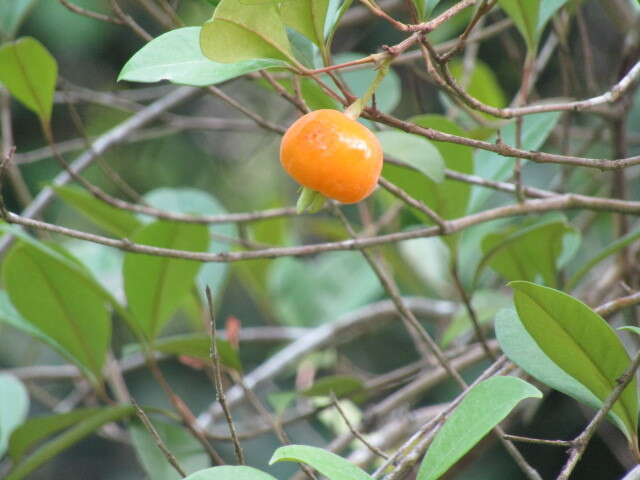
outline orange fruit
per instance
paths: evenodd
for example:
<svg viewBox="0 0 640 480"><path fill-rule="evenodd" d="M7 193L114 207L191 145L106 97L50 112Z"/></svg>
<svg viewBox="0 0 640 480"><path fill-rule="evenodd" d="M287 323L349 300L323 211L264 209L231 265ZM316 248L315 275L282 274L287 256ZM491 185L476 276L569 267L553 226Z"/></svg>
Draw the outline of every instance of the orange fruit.
<svg viewBox="0 0 640 480"><path fill-rule="evenodd" d="M280 149L280 161L286 172L301 185L343 203L356 203L367 197L376 187L383 163L383 154L381 146L375 135L366 127L339 111L326 109L322 109L306 114L293 123L283 136Z"/></svg>

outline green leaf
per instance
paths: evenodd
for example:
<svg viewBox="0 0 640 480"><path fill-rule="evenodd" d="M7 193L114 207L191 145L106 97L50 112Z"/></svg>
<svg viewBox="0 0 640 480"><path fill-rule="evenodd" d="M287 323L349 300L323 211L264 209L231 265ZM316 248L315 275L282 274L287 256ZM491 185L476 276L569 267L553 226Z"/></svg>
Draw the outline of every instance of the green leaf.
<svg viewBox="0 0 640 480"><path fill-rule="evenodd" d="M471 303L478 317L478 322L482 325L489 323L499 311L511 304L510 299L500 292L491 290L475 290ZM465 307L461 306L453 317L447 328L443 334L441 341L442 347L445 348L455 339L466 333L474 331L472 322Z"/></svg>
<svg viewBox="0 0 640 480"><path fill-rule="evenodd" d="M319 255L315 259L306 261L293 258L280 258L273 261L268 272L268 286L269 296L279 320L285 324L296 326L315 326L333 320L339 315L366 304L377 297L380 292L379 282L364 259L349 252L332 252ZM350 288L355 284L359 288Z"/></svg>
<svg viewBox="0 0 640 480"><path fill-rule="evenodd" d="M144 198L145 202L154 207L165 210L187 214L220 215L228 213L222 204L213 196L201 190L189 188L159 188L145 194ZM210 287L215 298L220 295L229 267L226 263L209 262L201 266L197 279L197 287L200 295L204 300L204 291L206 286ZM211 253L228 252L232 246L227 242L220 241L215 238L216 234L232 238L237 237L237 227L231 223L212 225L208 229L212 237L207 251Z"/></svg>
<svg viewBox="0 0 640 480"><path fill-rule="evenodd" d="M422 137L397 130L388 130L386 131L378 132L377 136L381 143L384 153L403 162L422 173L435 182L440 184L444 179L444 161L440 152L431 142Z"/></svg>
<svg viewBox="0 0 640 480"><path fill-rule="evenodd" d="M199 471L188 476L183 480L278 480L270 475L254 468L245 466L218 466Z"/></svg>
<svg viewBox="0 0 640 480"><path fill-rule="evenodd" d="M549 112L530 115L523 118L521 147L526 150L537 150L542 146L560 118L562 112ZM484 178L499 181L503 181L509 178L513 173L515 162L513 158L508 158L487 150L477 149L474 155L475 174ZM472 189L471 211L479 211L481 207L495 191L483 187L477 186ZM501 129L500 137L504 143L515 147L515 122L511 122ZM493 135L488 141L494 144L498 137Z"/></svg>
<svg viewBox="0 0 640 480"><path fill-rule="evenodd" d="M532 0L498 0L499 5L511 18L523 37L527 45L528 51L534 51L537 47L539 39L538 20L539 16L540 0L530 1Z"/></svg>
<svg viewBox="0 0 640 480"><path fill-rule="evenodd" d="M466 213L471 192L471 188L469 184L445 178L442 182L437 183L430 179L415 175L412 171L395 165L385 164L383 172L384 177L402 188L415 198L428 205L444 219L454 219L462 216ZM446 168L463 173L473 173L473 153L470 147L450 143L433 141L432 145L439 151L444 161ZM442 115L421 115L409 119L409 121L425 128L433 128L443 132L465 137L466 133L457 125Z"/></svg>
<svg viewBox="0 0 640 480"><path fill-rule="evenodd" d="M284 61L272 59L255 59L240 61L233 63L219 63L211 60L203 55L199 42L202 27L184 27L167 32L149 42L131 57L122 69L118 77L118 81L155 82L166 80L178 84L197 86L214 85L245 74L262 69L287 66Z"/></svg>
<svg viewBox="0 0 640 480"><path fill-rule="evenodd" d="M363 389L364 385L362 381L356 377L345 375L335 375L323 377L313 383L314 384L300 393L305 396L309 397L324 396L328 396L332 393L336 395L338 398L350 395Z"/></svg>
<svg viewBox="0 0 640 480"><path fill-rule="evenodd" d="M14 97L39 116L42 122L48 124L50 120L57 77L57 63L45 47L36 39L29 37L24 37L16 41L3 45L0 49L0 81Z"/></svg>
<svg viewBox="0 0 640 480"><path fill-rule="evenodd" d="M12 375L6 374L0 374L0 405L0 458L2 458L7 448L12 432L22 424L27 416L29 408L29 396L26 389L20 381Z"/></svg>
<svg viewBox="0 0 640 480"><path fill-rule="evenodd" d="M567 282L566 289L570 290L577 285L580 280L594 267L611 255L628 246L640 238L640 228L630 232L623 236L615 240L609 245L583 264L573 275Z"/></svg>
<svg viewBox="0 0 640 480"><path fill-rule="evenodd" d="M209 466L209 458L201 444L191 435L183 427L164 422L154 421L153 425L168 449L176 458L181 467L185 469L187 473L197 471ZM182 478L167 460L164 454L159 448L155 440L143 425L138 420L130 425L129 430L133 446L142 466L150 479L157 480L178 480Z"/></svg>
<svg viewBox="0 0 640 480"><path fill-rule="evenodd" d="M108 232L120 237L127 237L142 225L132 213L114 207L98 199L82 188L70 186L52 186L56 193L67 203L90 220Z"/></svg>
<svg viewBox="0 0 640 480"><path fill-rule="evenodd" d="M324 29L326 41L326 50L330 52L332 42L340 20L344 14L352 4L353 0L329 0L329 4L325 21Z"/></svg>
<svg viewBox="0 0 640 480"><path fill-rule="evenodd" d="M49 415L32 418L15 430L10 439L9 448L9 453L14 463L19 462L30 449L46 438L72 426L103 411L102 407L86 408L74 410L68 413Z"/></svg>
<svg viewBox="0 0 640 480"><path fill-rule="evenodd" d="M602 407L602 402L587 388L555 364L540 348L524 327L514 310L503 310L496 315L495 325L496 337L503 351L507 357L534 378L554 389L567 395L584 404L596 409ZM619 416L613 411L609 411L609 417L624 433L625 427Z"/></svg>
<svg viewBox="0 0 640 480"><path fill-rule="evenodd" d="M384 112L391 113L398 105L401 99L402 85L399 77L393 69L389 69L376 91L375 96L377 108ZM378 73L372 68L358 69L348 70L340 72L340 75L346 84L357 97L363 96L370 86ZM366 54L351 52L343 52L333 56L333 63L338 64L356 60L367 56ZM333 87L337 92L337 87Z"/></svg>
<svg viewBox="0 0 640 480"><path fill-rule="evenodd" d="M24 319L62 348L62 352L94 379L100 378L111 335L111 324L105 298L93 282L88 281L88 274L78 267L70 268L68 264L27 243L19 242L9 253L3 262L2 273L5 286L12 303Z"/></svg>
<svg viewBox="0 0 640 480"><path fill-rule="evenodd" d="M53 439L43 445L23 461L15 465L5 480L20 480L24 478L43 464L54 457L81 440L105 424L116 421L132 415L134 412L134 407L127 405L104 408L94 415L80 422L65 432Z"/></svg>
<svg viewBox="0 0 640 480"><path fill-rule="evenodd" d="M294 0L282 6L280 11L284 23L305 36L319 47L324 49L324 29L326 17L328 12L329 0Z"/></svg>
<svg viewBox="0 0 640 480"><path fill-rule="evenodd" d="M35 4L37 0L0 0L0 40L5 40L12 39L23 22Z"/></svg>
<svg viewBox="0 0 640 480"><path fill-rule="evenodd" d="M205 360L210 360L210 351L211 341L209 336L204 334L185 334L158 338L153 345L154 350L170 355L185 355ZM222 364L230 368L240 371L243 369L237 352L228 341L217 338L216 343ZM133 350L139 350L138 346Z"/></svg>
<svg viewBox="0 0 640 480"><path fill-rule="evenodd" d="M485 266L489 266L508 280L519 280L540 281L549 286L555 287L557 282L558 264L564 248L565 237L569 235L579 235L579 233L564 220L552 218L524 228L520 225L510 225L501 231L487 235L482 242L482 251L484 255L477 270L478 276Z"/></svg>
<svg viewBox="0 0 640 480"><path fill-rule="evenodd" d="M123 267L124 287L129 307L140 330L152 343L169 319L185 300L192 288L201 263L188 260L130 253L126 253ZM142 227L132 238L135 243L160 247L198 252L206 251L209 244L209 236L207 227L202 225L158 221Z"/></svg>
<svg viewBox="0 0 640 480"><path fill-rule="evenodd" d="M222 0L216 9L211 20L203 25L200 36L200 45L204 55L214 61L224 63L233 63L243 60L263 58L273 58L289 62L296 66L300 65L293 55L283 22L276 3L271 1L259 3L234 0Z"/></svg>
<svg viewBox="0 0 640 480"><path fill-rule="evenodd" d="M587 388L602 402L609 396L617 384L617 380L629 366L630 359L621 342L609 324L586 305L580 301L562 292L523 281L516 281L509 284L514 290L514 302L521 321L524 326L543 352L557 365ZM635 378L624 391L612 409L623 422L625 427L623 431L629 440L636 437L638 417L637 383Z"/></svg>
<svg viewBox="0 0 640 480"><path fill-rule="evenodd" d="M542 34L544 28L548 22L556 12L559 9L564 6L567 2L567 0L542 0L540 4L539 16L538 17L537 29L538 35Z"/></svg>
<svg viewBox="0 0 640 480"><path fill-rule="evenodd" d="M341 457L324 449L303 445L288 445L279 448L275 451L269 463L270 465L280 461L289 461L307 464L331 480L371 480L370 476L358 467Z"/></svg>
<svg viewBox="0 0 640 480"><path fill-rule="evenodd" d="M493 70L484 62L477 60L471 73L465 88L466 92L475 98L488 105L500 108L506 106L507 100L503 91ZM455 60L450 63L449 68L452 75L456 80L461 81L464 75L464 66L462 60ZM488 114L487 117L494 118Z"/></svg>
<svg viewBox="0 0 640 480"><path fill-rule="evenodd" d="M542 398L542 393L530 384L518 378L512 377L499 376L487 379L472 388L437 433L422 462L416 480L435 480L439 478L483 438L486 434L503 420L519 402L527 398Z"/></svg>

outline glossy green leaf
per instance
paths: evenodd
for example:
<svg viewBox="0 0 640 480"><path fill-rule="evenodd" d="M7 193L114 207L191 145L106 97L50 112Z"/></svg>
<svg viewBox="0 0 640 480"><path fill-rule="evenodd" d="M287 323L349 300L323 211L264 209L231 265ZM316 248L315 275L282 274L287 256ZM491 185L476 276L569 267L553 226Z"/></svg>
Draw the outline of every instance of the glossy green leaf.
<svg viewBox="0 0 640 480"><path fill-rule="evenodd" d="M123 267L124 287L129 307L139 328L148 340L153 341L158 335L166 323L179 307L192 289L200 267L199 262L182 259L126 253ZM132 238L135 243L160 247L198 252L206 251L209 244L209 235L206 226L201 225L158 221L142 227Z"/></svg>
<svg viewBox="0 0 640 480"><path fill-rule="evenodd" d="M527 398L541 398L542 394L539 390L521 379L514 377L497 376L483 381L471 389L442 426L436 435L423 460L417 476L417 480L434 480L438 479L508 415L518 403Z"/></svg>
<svg viewBox="0 0 640 480"><path fill-rule="evenodd" d="M3 45L0 49L0 81L14 97L39 116L42 122L49 123L51 116L54 94L57 78L57 63L45 47L36 39L29 37L24 37L16 41Z"/></svg>
<svg viewBox="0 0 640 480"><path fill-rule="evenodd" d="M506 106L507 101L506 96L503 91L493 70L484 62L477 60L465 86L465 91L473 97L488 105L501 108ZM462 60L455 60L450 63L449 68L453 77L460 82L464 76L464 68Z"/></svg>
<svg viewBox="0 0 640 480"><path fill-rule="evenodd" d="M214 61L224 63L234 63L239 61L263 58L272 58L298 64L292 53L291 48L279 10L276 2L243 2L236 0L222 0L216 9L211 20L203 25L200 36L200 45L204 55Z"/></svg>
<svg viewBox="0 0 640 480"><path fill-rule="evenodd" d="M62 353L87 372L94 378L100 378L111 335L111 324L105 298L82 270L77 267L70 268L67 263L27 243L21 242L10 251L2 264L2 274L6 289L12 303L24 319L62 348Z"/></svg>
<svg viewBox="0 0 640 480"><path fill-rule="evenodd" d="M386 179L402 188L413 197L428 205L443 218L448 219L458 218L466 213L471 192L471 188L469 184L444 178L443 182L437 183L429 178L415 175L412 170L387 163L384 167L383 174ZM450 143L432 141L432 145L439 151L444 161L446 168L463 173L473 173L473 167L472 148ZM423 127L436 129L443 132L461 136L467 136L462 129L442 115L419 115L408 120ZM423 213L413 212L422 218Z"/></svg>
<svg viewBox="0 0 640 480"><path fill-rule="evenodd" d="M168 449L175 456L177 461L187 473L197 471L209 466L209 458L203 447L184 427L164 422L153 421L154 427ZM129 428L133 447L140 462L149 478L155 480L178 480L182 478L167 460L164 454L159 448L156 441L142 424L138 421L133 421Z"/></svg>
<svg viewBox="0 0 640 480"><path fill-rule="evenodd" d="M110 233L120 237L126 237L141 226L141 222L131 213L121 209L116 208L98 199L82 188L70 186L51 186L55 191L64 201L97 225Z"/></svg>
<svg viewBox="0 0 640 480"><path fill-rule="evenodd" d="M153 345L154 350L170 355L184 355L209 361L211 341L209 336L204 334L184 334L158 338ZM239 371L243 369L237 352L228 341L218 338L216 340L218 352L222 364L228 367Z"/></svg>
<svg viewBox="0 0 640 480"><path fill-rule="evenodd" d="M514 302L521 322L544 353L557 365L587 388L602 402L608 397L617 384L617 380L630 364L630 359L621 342L609 324L586 305L580 301L560 291L526 282L519 281L508 284L514 289ZM637 383L635 378L624 391L613 409L625 425L624 434L630 439L636 435L638 410Z"/></svg>
<svg viewBox="0 0 640 480"><path fill-rule="evenodd" d="M329 4L329 0L296 0L283 5L280 10L284 23L305 36L319 47L324 49L324 28Z"/></svg>
<svg viewBox="0 0 640 480"><path fill-rule="evenodd" d="M313 326L332 321L338 316L368 303L377 297L381 290L378 280L362 256L353 255L349 252L332 252L322 254L311 260L303 260L292 258L280 258L273 261L269 269L267 281L269 296L279 321L292 326ZM353 285L358 285L358 288L349 288Z"/></svg>
<svg viewBox="0 0 640 480"><path fill-rule="evenodd" d="M330 51L332 42L340 20L344 14L352 4L354 0L329 0L329 4L325 21L324 29L326 41L326 50Z"/></svg>
<svg viewBox="0 0 640 480"><path fill-rule="evenodd" d="M371 480L370 476L358 467L341 457L324 449L305 445L288 445L279 448L275 451L269 463L270 465L277 462L284 461L289 461L307 464L331 480Z"/></svg>
<svg viewBox="0 0 640 480"><path fill-rule="evenodd" d="M403 162L422 173L434 182L439 183L444 180L444 172L445 166L444 161L440 152L430 141L422 137L397 130L387 130L385 131L377 132L377 136L380 141L385 154Z"/></svg>
<svg viewBox="0 0 640 480"><path fill-rule="evenodd" d="M21 25L35 4L37 0L0 0L0 40L8 40L13 38Z"/></svg>
<svg viewBox="0 0 640 480"><path fill-rule="evenodd" d="M610 244L582 265L567 282L566 289L570 290L577 285L584 276L593 268L605 259L636 241L640 238L640 229L636 229L615 240Z"/></svg>
<svg viewBox="0 0 640 480"><path fill-rule="evenodd" d="M478 319L479 325L484 325L492 321L497 313L504 308L510 305L511 301L507 296L497 291L491 290L478 290L474 292L471 302ZM465 307L461 306L452 318L447 328L443 334L441 341L443 348L446 348L452 341L461 336L475 331L471 320Z"/></svg>
<svg viewBox="0 0 640 480"><path fill-rule="evenodd" d="M31 418L17 429L14 432L11 436L9 446L9 454L14 463L19 462L29 450L45 439L84 420L97 414L103 410L102 406L94 408L84 408L71 411L67 413L42 416Z"/></svg>
<svg viewBox="0 0 640 480"><path fill-rule="evenodd" d="M108 423L120 420L134 414L134 407L127 405L122 406L110 407L102 409L94 415L76 424L65 432L44 444L23 460L15 465L5 480L20 480L24 478L43 464L89 435L102 426Z"/></svg>
<svg viewBox="0 0 640 480"><path fill-rule="evenodd" d="M0 408L0 458L2 458L8 446L10 437L15 430L23 423L27 416L29 408L29 396L26 389L20 381L14 376L7 374L0 374Z"/></svg>
<svg viewBox="0 0 640 480"><path fill-rule="evenodd" d="M211 60L203 55L199 42L201 27L185 27L170 31L159 36L145 45L129 59L122 69L118 77L118 81L124 80L138 82L155 82L166 80L178 84L198 86L214 85L245 74L262 69L286 66L284 61L273 59L253 59L240 61L233 63L219 63Z"/></svg>
<svg viewBox="0 0 640 480"><path fill-rule="evenodd" d="M496 317L495 324L496 337L502 350L509 359L534 378L554 389L567 395L584 404L596 409L602 407L602 402L587 388L555 364L541 349L525 328L515 311L506 309L499 312ZM609 418L624 432L625 426L615 411L609 411Z"/></svg>
<svg viewBox="0 0 640 480"><path fill-rule="evenodd" d="M478 275L485 266L489 266L508 280L519 280L540 281L549 286L555 287L557 282L558 264L564 248L565 236L580 234L563 220L551 219L526 227L510 225L501 231L487 235L482 242L482 251L484 256L478 268Z"/></svg>
<svg viewBox="0 0 640 480"><path fill-rule="evenodd" d="M391 113L398 105L401 99L402 85L399 76L391 68L380 84L375 94L377 108L384 112ZM361 97L367 90L373 81L377 73L373 68L364 68L342 71L340 75L351 90L356 96ZM333 56L333 63L338 64L356 60L367 56L366 54L351 52L343 52Z"/></svg>
<svg viewBox="0 0 640 480"><path fill-rule="evenodd" d="M314 382L312 386L302 391L302 395L309 397L320 396L328 396L332 393L336 395L338 398L350 395L363 389L364 385L362 381L356 377L345 375L335 375L323 377Z"/></svg>
<svg viewBox="0 0 640 480"><path fill-rule="evenodd" d="M204 191L190 188L159 188L145 194L144 199L151 206L169 211L187 214L220 215L228 213L224 207L216 198ZM200 295L204 300L204 291L206 286L210 286L215 300L220 295L230 266L225 263L210 262L202 265L196 279L197 288ZM209 232L212 237L207 251L211 253L228 252L231 248L231 244L217 239L214 235L220 235L234 239L237 235L237 227L232 223L209 225Z"/></svg>
<svg viewBox="0 0 640 480"><path fill-rule="evenodd" d="M243 466L217 466L196 472L188 476L183 480L277 480L273 476L251 467Z"/></svg>
<svg viewBox="0 0 640 480"><path fill-rule="evenodd" d="M521 146L526 150L537 150L543 145L560 118L562 112L549 112L530 115L523 118ZM513 173L515 162L513 158L504 157L496 153L485 150L477 149L474 155L475 173L483 178L500 181L508 179ZM478 211L494 191L476 185L472 190L471 211ZM502 142L515 147L515 123L511 122L500 130ZM497 136L493 136L487 140L493 144L497 140Z"/></svg>
<svg viewBox="0 0 640 480"><path fill-rule="evenodd" d="M498 0L499 5L511 18L525 40L528 48L531 51L536 49L539 40L538 21L539 16L540 0L533 1L529 0Z"/></svg>

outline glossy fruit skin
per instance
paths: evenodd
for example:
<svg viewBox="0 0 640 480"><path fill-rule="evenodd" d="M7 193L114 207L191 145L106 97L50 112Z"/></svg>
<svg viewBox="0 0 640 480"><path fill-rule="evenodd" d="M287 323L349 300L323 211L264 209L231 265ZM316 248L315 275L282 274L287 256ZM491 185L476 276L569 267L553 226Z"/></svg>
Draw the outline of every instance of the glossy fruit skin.
<svg viewBox="0 0 640 480"><path fill-rule="evenodd" d="M375 135L366 127L337 110L321 109L306 114L293 123L283 137L280 149L280 161L286 172L300 184L343 203L356 203L367 197L376 187L383 165L383 154L381 146Z"/></svg>

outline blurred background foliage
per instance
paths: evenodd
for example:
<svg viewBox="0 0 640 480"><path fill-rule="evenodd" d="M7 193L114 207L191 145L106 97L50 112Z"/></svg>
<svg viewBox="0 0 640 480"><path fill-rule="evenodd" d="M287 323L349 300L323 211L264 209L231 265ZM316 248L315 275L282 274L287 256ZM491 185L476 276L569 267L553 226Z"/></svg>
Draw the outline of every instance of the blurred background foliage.
<svg viewBox="0 0 640 480"><path fill-rule="evenodd" d="M297 186L282 172L278 162L279 135L251 127L233 131L186 131L151 140L119 145L104 155L104 161L151 204L191 213L243 212L294 204ZM219 320L237 317L243 326L276 325L311 327L330 322L360 306L384 298L382 288L362 257L355 252L334 252L307 258L285 258L206 266L201 276L213 287ZM95 21L72 13L53 0L39 0L19 33L39 39L57 59L62 82L53 114L54 133L58 142L79 137L63 97L79 88L111 92L150 88L146 85L115 82L122 65L143 45L127 28ZM348 373L367 378L417 360L404 329L395 324L313 358L319 374ZM121 480L145 478L131 447L94 437L76 445L29 477L35 479L82 478ZM422 239L383 249L404 294L456 300L446 262L446 248L439 239ZM503 107L518 89L524 44L511 29L480 44L479 61L468 85L470 93L490 104ZM463 128L470 126L410 63L395 67L376 96L379 107L403 119L426 113L446 113ZM249 224L240 228L213 225L212 234L238 236L263 244L286 245L348 238L339 223L327 213L298 219L282 218ZM541 438L569 438L581 429L585 417L569 398L553 391L511 431ZM614 83L621 41L604 1L586 0L581 7L593 41L595 76L600 89ZM334 49L336 63L375 51L380 45L397 43L403 38L387 24L370 16L359 25L339 30ZM296 116L291 107L262 83L240 78L220 88L276 125L287 126ZM61 238L55 238L89 266L99 280L119 298L123 298L121 272L123 253L102 246ZM64 363L55 352L7 325L0 325L0 367ZM174 359L161 364L171 384L196 413L206 408L215 396L206 374ZM599 192L608 174L551 166L527 164L524 175L528 185L550 188L560 176L568 187ZM482 447L458 468L463 479L517 479L522 474L499 447ZM525 221L501 220L469 230L462 238L460 249L463 282L471 289L484 235ZM573 476L579 478L615 479L625 470L597 437ZM577 252L576 265L610 242L615 232L610 215L586 214L569 214L576 224L593 224ZM76 103L86 133L93 137L118 124L131 113L105 103ZM33 115L14 101L12 105L18 155L46 145ZM335 419L300 421L287 429L296 443L323 445L335 435ZM131 392L140 404L169 408L167 400L146 370L126 374ZM488 321L508 296L496 274L485 269L475 286L498 289L473 296ZM179 112L200 117L242 118L237 112L213 96L201 96ZM20 167L31 191L36 193L59 172L59 165L50 157ZM59 199L47 210L46 219L54 223L101 233L100 229ZM556 471L563 462L563 450L526 444L522 449L544 476ZM202 329L202 311L190 301L173 319L165 333L182 333ZM570 80L572 97L598 93L586 91L578 33L571 32L566 50L572 54L575 78ZM202 25L212 14L212 5L204 0L181 0L178 14L186 25ZM243 442L250 464L264 466L279 442L273 435ZM32 387L32 414L47 412L46 397L64 398L72 386L53 383ZM540 96L563 96L558 54L544 72L537 86ZM239 350L245 371L249 371L279 348L272 344L252 344ZM640 100L638 94L628 124L630 156L640 154ZM122 6L155 36L163 32L134 1L121 1ZM585 131L599 121L592 116L578 115L570 142L572 149L586 141ZM468 19L462 14L433 33L434 42L445 41L461 31ZM457 394L454 386L446 382L419 400L422 406L448 400ZM121 194L96 164L86 171L86 178L115 196ZM374 73L361 69L344 75L356 93L364 91ZM606 134L585 150L585 156L613 158ZM296 371L290 369L262 393L292 390ZM122 324L114 322L115 349L120 354L133 339ZM428 323L427 328L438 338L455 345L457 334L443 325ZM106 0L76 0L75 4L97 11L108 11ZM390 201L381 191L367 205L377 213L388 207ZM395 228L408 228L422 222L415 214L403 213ZM175 443L193 447L193 466L203 463L197 444L178 437ZM560 151L563 139L553 132L544 147L547 152ZM295 470L292 465L278 465L269 470L281 478ZM17 200L9 189L6 194L9 210L20 211ZM150 442L145 431L136 426L133 442ZM485 365L480 363L464 372L472 380ZM492 205L503 203L505 195L495 194L486 200ZM628 198L640 199L640 190L634 181ZM215 252L235 248L214 240ZM484 138L492 133L479 130L466 133ZM359 207L345 209L356 222ZM237 409L236 417L243 426L243 409ZM158 479L172 478L172 473L158 473ZM220 449L231 456L229 443ZM155 92L172 88L158 85ZM441 2L442 9L454 2Z"/></svg>

